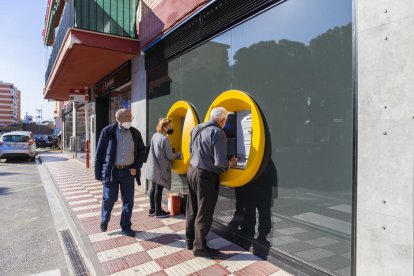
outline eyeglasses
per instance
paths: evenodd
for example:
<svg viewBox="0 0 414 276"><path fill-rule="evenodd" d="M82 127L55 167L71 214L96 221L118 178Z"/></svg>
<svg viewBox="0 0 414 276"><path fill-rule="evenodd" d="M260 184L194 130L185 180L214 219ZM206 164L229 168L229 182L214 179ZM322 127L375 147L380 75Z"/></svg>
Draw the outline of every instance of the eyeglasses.
<svg viewBox="0 0 414 276"><path fill-rule="evenodd" d="M134 116L130 115L132 116L125 116L125 118L128 118L132 120L134 119Z"/></svg>

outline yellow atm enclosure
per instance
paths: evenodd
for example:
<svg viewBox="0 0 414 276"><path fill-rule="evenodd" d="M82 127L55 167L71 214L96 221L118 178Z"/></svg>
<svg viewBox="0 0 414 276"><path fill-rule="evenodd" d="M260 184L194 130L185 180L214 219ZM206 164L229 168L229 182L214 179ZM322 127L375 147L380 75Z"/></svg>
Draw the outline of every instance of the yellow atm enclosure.
<svg viewBox="0 0 414 276"><path fill-rule="evenodd" d="M179 174L185 174L189 166L190 155L189 150L191 131L199 122L196 112L193 106L189 103L185 101L178 101L171 107L167 114L167 118L172 120L174 130L174 134L168 136L172 144L173 148L176 152L180 151L182 154L182 159L173 161L172 168L173 171Z"/></svg>
<svg viewBox="0 0 414 276"><path fill-rule="evenodd" d="M261 112L254 100L246 93L237 90L229 90L221 94L214 100L206 114L205 121L209 120L209 116L212 109L219 106L226 108L230 112L224 130L227 136L228 142L227 141L228 156L234 155L238 158L238 162L237 166L220 175L220 182L224 185L232 187L237 187L246 184L254 178L258 171L264 157L265 145L265 128Z"/></svg>

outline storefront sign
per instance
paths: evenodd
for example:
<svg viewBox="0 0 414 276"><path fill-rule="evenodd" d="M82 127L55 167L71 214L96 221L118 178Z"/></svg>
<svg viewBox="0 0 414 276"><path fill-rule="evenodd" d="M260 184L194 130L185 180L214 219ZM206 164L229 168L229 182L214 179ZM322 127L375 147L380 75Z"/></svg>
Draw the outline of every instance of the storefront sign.
<svg viewBox="0 0 414 276"><path fill-rule="evenodd" d="M68 113L72 112L73 108L72 102L65 101L64 104L65 104L63 108L62 109L62 114L61 114L63 118L63 115Z"/></svg>
<svg viewBox="0 0 414 276"><path fill-rule="evenodd" d="M69 89L69 94L85 95L88 94L89 90L88 92L89 89Z"/></svg>
<svg viewBox="0 0 414 276"><path fill-rule="evenodd" d="M104 82L104 89L107 89L113 87L113 86L115 82L114 78L112 76L111 78Z"/></svg>
<svg viewBox="0 0 414 276"><path fill-rule="evenodd" d="M97 82L95 86L95 93L97 94L101 94L109 92L114 89L130 81L131 79L131 63L132 62L128 61L111 73L104 78Z"/></svg>
<svg viewBox="0 0 414 276"><path fill-rule="evenodd" d="M84 95L73 94L69 95L70 102L71 101L81 103L85 103L89 102L89 95Z"/></svg>

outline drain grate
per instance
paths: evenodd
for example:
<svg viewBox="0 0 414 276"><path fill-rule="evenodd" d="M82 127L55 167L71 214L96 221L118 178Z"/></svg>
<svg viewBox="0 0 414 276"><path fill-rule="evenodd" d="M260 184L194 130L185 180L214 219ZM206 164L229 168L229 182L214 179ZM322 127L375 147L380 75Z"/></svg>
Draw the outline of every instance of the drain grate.
<svg viewBox="0 0 414 276"><path fill-rule="evenodd" d="M69 230L65 230L60 232L64 242L65 247L69 255L74 273L74 275L79 276L88 276L90 275L86 267L82 257L79 252L72 236L71 232Z"/></svg>

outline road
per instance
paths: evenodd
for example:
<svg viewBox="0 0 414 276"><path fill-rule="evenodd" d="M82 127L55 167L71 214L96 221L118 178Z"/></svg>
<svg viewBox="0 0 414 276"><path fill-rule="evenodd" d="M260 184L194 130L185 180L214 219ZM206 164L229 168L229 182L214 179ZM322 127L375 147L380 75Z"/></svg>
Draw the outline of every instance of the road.
<svg viewBox="0 0 414 276"><path fill-rule="evenodd" d="M0 162L0 275L4 276L9 275L24 275L37 274L47 272L51 275L69 275L65 260L57 235L49 207L48 201L38 171L36 163L16 160L6 162L2 159Z"/></svg>

